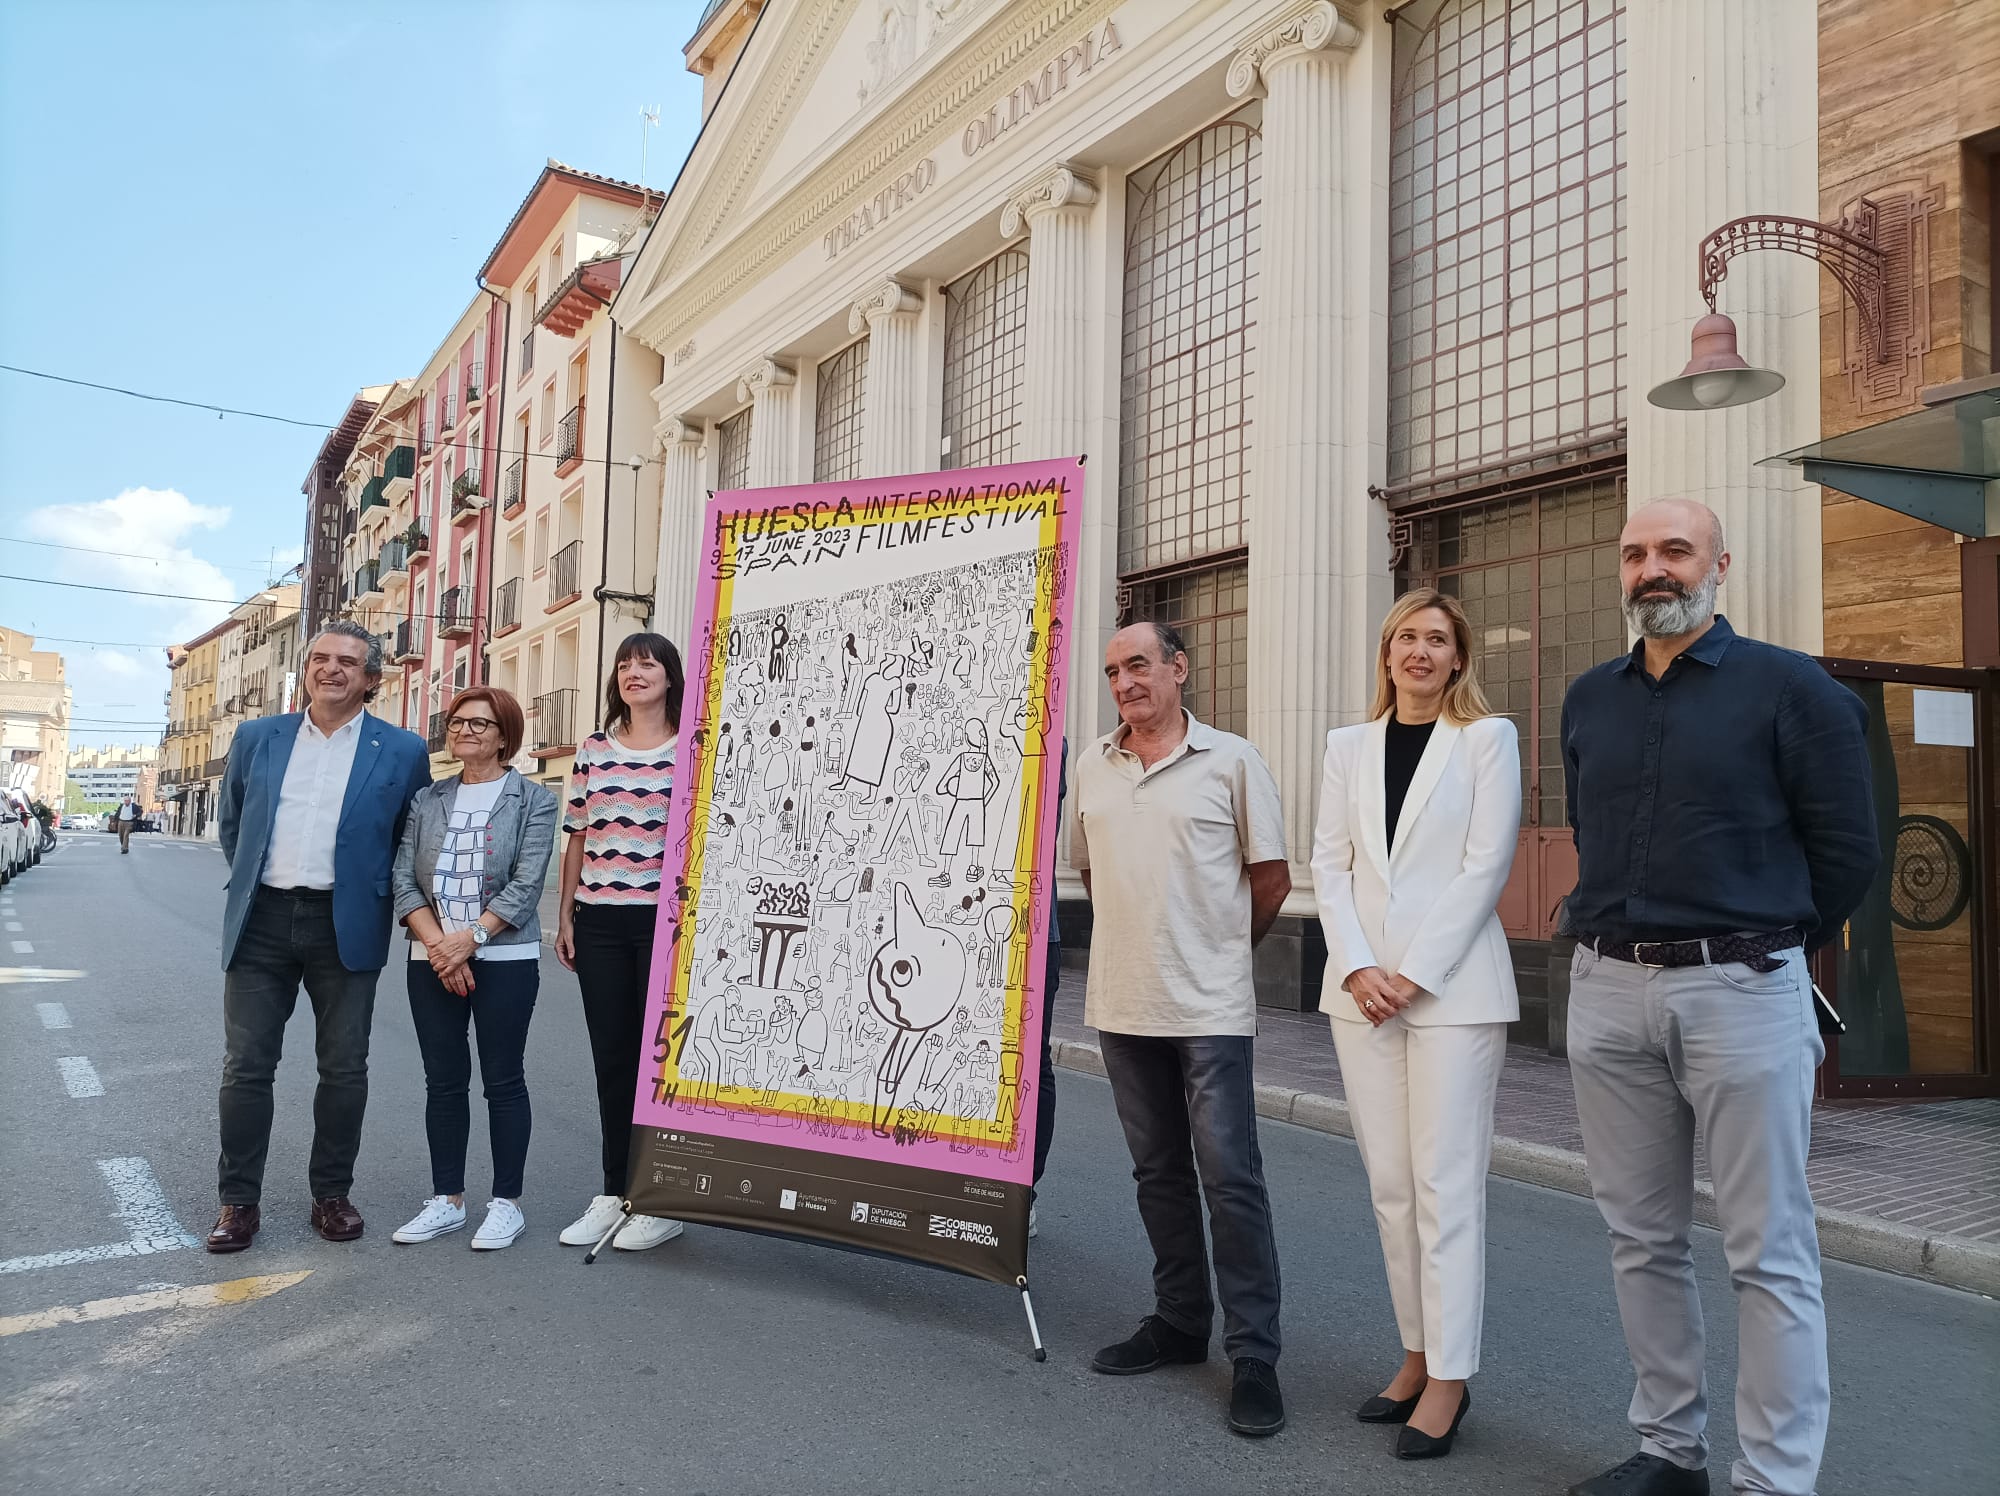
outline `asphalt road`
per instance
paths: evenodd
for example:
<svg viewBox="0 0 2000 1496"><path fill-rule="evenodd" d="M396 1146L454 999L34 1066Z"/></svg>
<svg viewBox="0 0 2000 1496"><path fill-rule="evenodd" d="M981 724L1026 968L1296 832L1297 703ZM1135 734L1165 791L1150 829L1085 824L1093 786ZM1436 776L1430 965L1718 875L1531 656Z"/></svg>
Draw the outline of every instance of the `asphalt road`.
<svg viewBox="0 0 2000 1496"><path fill-rule="evenodd" d="M1270 1123L1263 1132L1285 1273L1287 1432L1253 1444L1223 1428L1227 1363L1114 1380L1087 1370L1093 1348L1125 1334L1147 1307L1147 1259L1106 1087L1068 1075L1031 1269L1050 1360L1033 1363L1016 1294L903 1264L700 1227L649 1255L612 1254L590 1270L554 1237L592 1192L596 1143L586 1044L573 979L548 959L528 1067L536 1114L521 1241L502 1254L471 1254L466 1233L410 1249L388 1239L428 1190L420 1071L399 969L385 974L375 1024L373 1093L355 1197L370 1225L358 1244L324 1244L305 1224L312 1038L303 1000L281 1076L262 1234L252 1252L220 1259L173 1243L211 1220L220 1029L216 958L223 862L213 848L142 835L123 859L112 836L78 836L0 897L0 1314L0 1463L7 1489L66 1493L437 1492L663 1493L1112 1491L1549 1494L1631 1452L1623 1415L1630 1387L1599 1220L1586 1200L1494 1181L1486 1361L1456 1454L1437 1465L1398 1464L1391 1433L1355 1424L1350 1409L1379 1388L1398 1356L1357 1155L1346 1141ZM1914 1496L1989 1488L2000 1447L2000 1305L1911 1281L1829 1264L1835 1411L1822 1492ZM167 1308L21 1330L18 1318L131 1295L304 1271L304 1279L249 1303ZM1732 1455L1733 1316L1716 1238L1698 1245L1711 1324L1718 1491ZM142 1208L148 1169L178 1226ZM172 1250L107 1256L135 1232ZM488 1177L476 1105L471 1188ZM114 1218L114 1180L136 1222Z"/></svg>

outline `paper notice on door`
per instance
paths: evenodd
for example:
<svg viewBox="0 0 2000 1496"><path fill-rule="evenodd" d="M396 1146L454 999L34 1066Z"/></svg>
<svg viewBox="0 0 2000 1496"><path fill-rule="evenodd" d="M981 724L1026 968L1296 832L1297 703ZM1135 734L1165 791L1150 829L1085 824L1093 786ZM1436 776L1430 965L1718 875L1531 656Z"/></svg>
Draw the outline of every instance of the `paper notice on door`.
<svg viewBox="0 0 2000 1496"><path fill-rule="evenodd" d="M1914 689L1913 694L1914 740L1916 744L1974 748L1974 696L1971 692Z"/></svg>

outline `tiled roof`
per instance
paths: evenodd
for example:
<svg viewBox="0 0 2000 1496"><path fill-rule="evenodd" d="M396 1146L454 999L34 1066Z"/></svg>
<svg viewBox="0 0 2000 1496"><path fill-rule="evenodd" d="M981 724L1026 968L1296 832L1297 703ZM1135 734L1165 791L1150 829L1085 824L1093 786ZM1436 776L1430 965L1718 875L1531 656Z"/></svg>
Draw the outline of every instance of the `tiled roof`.
<svg viewBox="0 0 2000 1496"><path fill-rule="evenodd" d="M487 274L552 174L564 176L581 184L595 184L657 204L664 202L664 193L630 182L581 170L550 156L546 165L520 203L483 263L480 272L482 278Z"/></svg>

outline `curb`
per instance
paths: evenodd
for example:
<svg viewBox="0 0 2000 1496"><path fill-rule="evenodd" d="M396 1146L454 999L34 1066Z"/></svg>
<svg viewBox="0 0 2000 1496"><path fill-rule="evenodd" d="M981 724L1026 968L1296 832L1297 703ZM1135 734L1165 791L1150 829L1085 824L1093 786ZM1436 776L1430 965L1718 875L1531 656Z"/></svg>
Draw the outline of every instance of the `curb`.
<svg viewBox="0 0 2000 1496"><path fill-rule="evenodd" d="M2000 1246L1952 1236L1936 1236L1880 1218L1823 1208L1816 1213L1820 1248L1825 1257L1993 1298L2000 1298ZM1498 1136L1494 1137L1490 1172L1496 1176L1585 1197L1591 1196L1584 1155L1570 1150ZM1258 1115L1333 1136L1352 1139L1352 1127L1345 1100L1282 1086L1260 1084L1255 1088ZM1052 1059L1061 1068L1102 1078L1106 1074L1098 1045L1085 1041L1057 1040L1052 1043ZM1716 1220L1712 1186L1698 1180L1695 1213L1698 1224L1714 1228Z"/></svg>

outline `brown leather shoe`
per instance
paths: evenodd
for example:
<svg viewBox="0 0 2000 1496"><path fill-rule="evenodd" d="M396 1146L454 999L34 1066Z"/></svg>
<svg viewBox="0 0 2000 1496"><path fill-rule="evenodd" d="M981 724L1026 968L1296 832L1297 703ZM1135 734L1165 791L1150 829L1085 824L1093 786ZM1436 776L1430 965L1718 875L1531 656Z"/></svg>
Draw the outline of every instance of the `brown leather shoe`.
<svg viewBox="0 0 2000 1496"><path fill-rule="evenodd" d="M311 1208L311 1225L316 1232L329 1241L342 1242L355 1240L362 1236L364 1227L362 1216L346 1196L315 1198Z"/></svg>
<svg viewBox="0 0 2000 1496"><path fill-rule="evenodd" d="M223 1205L214 1226L203 1244L209 1253L222 1254L238 1252L249 1247L261 1224L260 1210L257 1205Z"/></svg>

